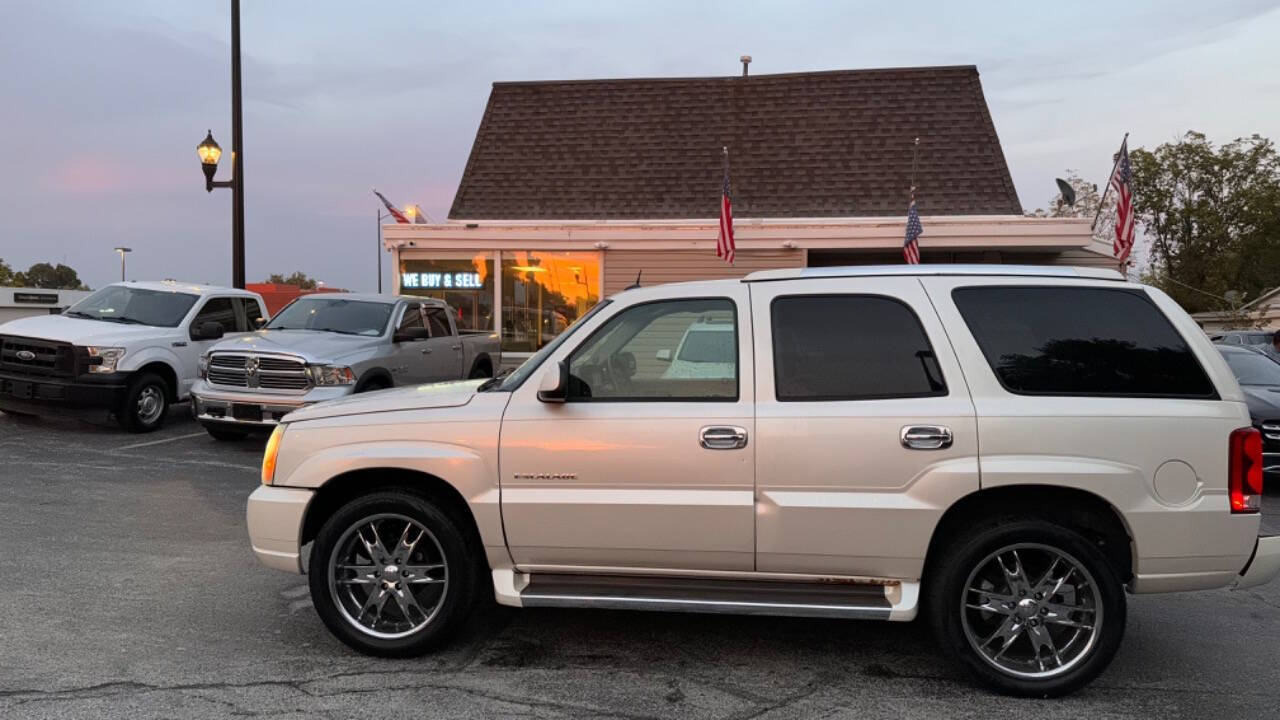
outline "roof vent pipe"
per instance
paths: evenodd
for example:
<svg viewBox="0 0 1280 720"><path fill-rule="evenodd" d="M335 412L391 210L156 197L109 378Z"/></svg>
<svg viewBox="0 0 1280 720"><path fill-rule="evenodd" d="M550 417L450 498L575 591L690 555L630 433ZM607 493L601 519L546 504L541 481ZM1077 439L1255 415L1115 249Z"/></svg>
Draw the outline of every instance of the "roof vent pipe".
<svg viewBox="0 0 1280 720"><path fill-rule="evenodd" d="M752 57L749 55L743 55L739 57L742 64L742 77L748 77L748 66L752 60Z"/></svg>

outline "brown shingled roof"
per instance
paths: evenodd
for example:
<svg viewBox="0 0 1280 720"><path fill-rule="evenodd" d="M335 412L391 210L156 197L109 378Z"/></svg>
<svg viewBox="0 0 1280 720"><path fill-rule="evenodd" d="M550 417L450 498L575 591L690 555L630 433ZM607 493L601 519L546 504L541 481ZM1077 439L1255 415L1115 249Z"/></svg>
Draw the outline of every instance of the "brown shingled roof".
<svg viewBox="0 0 1280 720"><path fill-rule="evenodd" d="M819 72L731 77L495 83L450 213L451 219L653 219L717 217L722 172L721 147L729 146L735 217L897 216L906 214L913 138L920 137L917 202L922 215L1021 215L1021 209L974 66Z"/></svg>

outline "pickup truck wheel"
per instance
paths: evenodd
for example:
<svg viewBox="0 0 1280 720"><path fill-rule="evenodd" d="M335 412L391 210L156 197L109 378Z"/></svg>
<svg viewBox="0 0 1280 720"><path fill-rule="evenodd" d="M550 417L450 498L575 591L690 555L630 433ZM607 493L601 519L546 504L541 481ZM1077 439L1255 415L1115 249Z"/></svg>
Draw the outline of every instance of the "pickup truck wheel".
<svg viewBox="0 0 1280 720"><path fill-rule="evenodd" d="M489 378L493 377L493 371L491 367L488 363L477 363L472 369L469 374L469 379L474 379Z"/></svg>
<svg viewBox="0 0 1280 720"><path fill-rule="evenodd" d="M314 606L324 623L342 642L363 653L385 657L408 657L420 655L438 646L462 624L472 607L480 565L455 521L424 498L405 492L383 491L354 500L331 516L320 529L314 544L309 582Z"/></svg>
<svg viewBox="0 0 1280 720"><path fill-rule="evenodd" d="M123 402L116 412L117 421L127 431L137 433L151 432L160 428L164 423L168 409L169 388L161 377L153 373L145 372L133 378L127 388Z"/></svg>
<svg viewBox="0 0 1280 720"><path fill-rule="evenodd" d="M1045 521L1004 518L1000 524L975 529L951 542L949 550L932 565L932 577L927 578L927 609L937 639L985 684L1002 693L1025 697L1052 697L1068 694L1088 683L1106 668L1119 646L1125 627L1126 604L1122 582L1104 554L1089 540L1073 530Z"/></svg>

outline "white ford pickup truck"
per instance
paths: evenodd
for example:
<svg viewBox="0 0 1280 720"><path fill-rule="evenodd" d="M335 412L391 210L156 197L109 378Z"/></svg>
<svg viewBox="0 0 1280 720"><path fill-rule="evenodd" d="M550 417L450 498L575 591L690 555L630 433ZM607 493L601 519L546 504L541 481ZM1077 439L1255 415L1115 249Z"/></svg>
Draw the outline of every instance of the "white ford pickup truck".
<svg viewBox="0 0 1280 720"><path fill-rule="evenodd" d="M198 357L220 338L242 335L266 322L267 316L260 295L245 290L162 281L113 283L93 293L59 315L22 318L0 325L0 411L34 415L67 414L92 417L113 415L126 430L147 433L162 426L170 404L186 400L197 375Z"/></svg>
<svg viewBox="0 0 1280 720"><path fill-rule="evenodd" d="M255 554L270 567L309 574L313 604L330 631L353 648L375 655L404 656L428 651L457 628L489 582L498 602L510 606L620 608L909 621L924 615L946 649L987 686L1013 695L1050 696L1072 692L1104 671L1124 634L1127 594L1255 586L1280 574L1280 537L1259 537L1262 482L1261 444L1237 381L1205 335L1168 296L1108 271L1054 267L894 266L767 271L732 280L631 289L600 304L506 378L392 390L313 406L290 414L268 442L260 486L248 501L248 529Z"/></svg>

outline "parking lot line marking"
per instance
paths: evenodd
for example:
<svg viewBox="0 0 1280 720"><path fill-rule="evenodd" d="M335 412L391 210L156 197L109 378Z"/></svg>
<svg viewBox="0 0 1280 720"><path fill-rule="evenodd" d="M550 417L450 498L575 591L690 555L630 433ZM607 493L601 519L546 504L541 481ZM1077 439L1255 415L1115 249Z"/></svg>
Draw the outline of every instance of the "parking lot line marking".
<svg viewBox="0 0 1280 720"><path fill-rule="evenodd" d="M150 446L181 440L204 436L206 432L201 432L159 440L133 444L117 448L115 449L121 451Z"/></svg>

